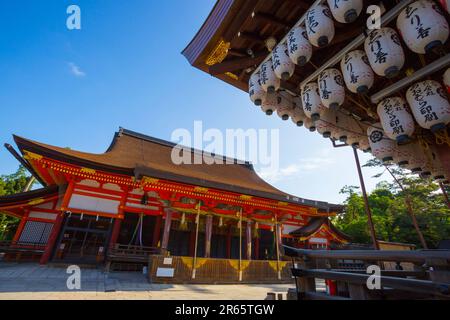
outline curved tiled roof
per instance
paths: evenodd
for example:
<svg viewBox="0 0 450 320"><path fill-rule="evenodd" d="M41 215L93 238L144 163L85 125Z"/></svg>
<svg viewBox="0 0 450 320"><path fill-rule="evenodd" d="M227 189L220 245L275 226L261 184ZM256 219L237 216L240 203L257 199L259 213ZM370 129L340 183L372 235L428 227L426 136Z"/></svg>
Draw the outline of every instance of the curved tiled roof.
<svg viewBox="0 0 450 320"><path fill-rule="evenodd" d="M317 207L329 211L339 211L341 206L331 205L325 202L313 201L294 197L275 188L258 176L250 163L243 163L233 159L225 158L221 156L212 156L195 149L186 148L184 152L188 152L192 161L195 156L202 155L210 159L228 160L226 164L175 164L172 160L172 151L177 144L144 135L125 129L121 129L116 133L111 145L105 153L99 154L93 154L49 145L15 136L14 138L21 151L31 151L57 160L97 169L130 175L140 176L145 175L157 178L235 192Z"/></svg>

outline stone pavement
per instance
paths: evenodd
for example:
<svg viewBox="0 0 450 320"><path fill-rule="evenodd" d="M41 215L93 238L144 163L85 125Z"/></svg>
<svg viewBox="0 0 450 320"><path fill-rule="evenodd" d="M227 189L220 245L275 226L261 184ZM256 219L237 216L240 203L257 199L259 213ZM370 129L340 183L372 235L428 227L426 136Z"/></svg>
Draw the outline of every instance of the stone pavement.
<svg viewBox="0 0 450 320"><path fill-rule="evenodd" d="M88 300L121 299L192 300L263 300L268 292L283 293L285 298L288 288L294 288L295 284L289 285L284 284L274 285L174 285L152 284L148 282L145 276L139 273L125 272L115 272L107 274L97 269L81 269L81 290L73 291L68 289L66 283L68 276L65 268L54 268L47 266L41 266L37 264L20 264L0 262L0 300L14 300L18 299L35 300L57 299L64 300Z"/></svg>

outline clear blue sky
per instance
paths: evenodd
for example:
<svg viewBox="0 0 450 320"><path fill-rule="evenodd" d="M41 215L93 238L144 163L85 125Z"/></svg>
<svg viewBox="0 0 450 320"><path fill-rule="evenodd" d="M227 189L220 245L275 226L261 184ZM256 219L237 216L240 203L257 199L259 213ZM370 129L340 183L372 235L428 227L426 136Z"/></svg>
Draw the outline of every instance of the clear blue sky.
<svg viewBox="0 0 450 320"><path fill-rule="evenodd" d="M12 133L46 143L88 152L100 153L105 151L119 126L164 139L170 139L173 130L180 128L192 129L194 120L202 120L205 128L231 129L240 128L279 128L281 140L280 149L280 175L267 177L268 181L284 191L303 197L333 202L343 201L339 191L343 185L359 185L352 152L349 148L333 149L329 141L322 138L316 133L309 133L303 128L296 128L291 121L283 122L276 116L268 117L250 103L247 94L191 67L181 53L201 25L214 5L215 0L170 1L134 0L122 1L100 0L49 0L17 0L0 2L0 107L2 111L0 134L0 142L12 143ZM82 30L69 31L66 27L66 9L71 4L78 4L82 11ZM18 163L3 147L0 151L0 175L16 171ZM380 180L370 179L375 171L364 170L369 190ZM364 154L362 163L369 158Z"/></svg>

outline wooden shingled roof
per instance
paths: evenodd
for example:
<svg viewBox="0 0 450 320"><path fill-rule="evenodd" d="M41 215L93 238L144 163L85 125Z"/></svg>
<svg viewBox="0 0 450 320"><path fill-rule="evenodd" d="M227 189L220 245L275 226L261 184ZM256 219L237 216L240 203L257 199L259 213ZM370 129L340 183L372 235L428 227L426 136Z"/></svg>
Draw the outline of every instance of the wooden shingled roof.
<svg viewBox="0 0 450 320"><path fill-rule="evenodd" d="M322 210L333 212L342 211L342 206L330 204L323 202L304 199L290 195L279 190L269 184L259 177L250 163L213 155L205 154L198 150L188 148L184 149L191 154L191 159L196 155L200 155L228 160L226 164L176 164L172 161L171 154L176 144L121 128L115 135L113 141L107 151L101 154L93 154L45 144L16 136L14 138L21 152L29 151L55 160L103 171L134 176L139 179L143 176L148 176L156 178L221 190L304 205L312 206Z"/></svg>

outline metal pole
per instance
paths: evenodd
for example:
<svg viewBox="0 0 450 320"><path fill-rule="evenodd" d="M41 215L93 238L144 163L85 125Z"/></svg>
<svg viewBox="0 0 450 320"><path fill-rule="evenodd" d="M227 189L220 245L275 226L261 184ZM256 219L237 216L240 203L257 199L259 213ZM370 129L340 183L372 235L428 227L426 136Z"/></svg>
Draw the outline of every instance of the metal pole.
<svg viewBox="0 0 450 320"><path fill-rule="evenodd" d="M442 191L448 207L450 208L450 201L447 193L445 189L445 186L441 183L443 182L439 182L440 187Z"/></svg>
<svg viewBox="0 0 450 320"><path fill-rule="evenodd" d="M401 183L395 176L387 166L385 165L386 170L387 170L399 186L404 193L405 195L405 203L408 211L411 217L413 224L418 235L421 243L424 249L428 249L428 247L421 231L417 222L417 220L414 212L412 206L412 204L410 196L406 191L402 184Z"/></svg>
<svg viewBox="0 0 450 320"><path fill-rule="evenodd" d="M197 210L196 223L196 227L195 244L193 261L192 278L193 279L197 278L196 277L196 268L197 254L198 240L199 226L200 218L201 202L199 201Z"/></svg>
<svg viewBox="0 0 450 320"><path fill-rule="evenodd" d="M376 236L376 234L372 218L372 215L369 204L363 176L358 155L357 150L356 148L352 147L358 172L361 188L363 195L365 206L365 211L367 215L368 219L368 223L374 248L375 250L379 250L379 245Z"/></svg>

